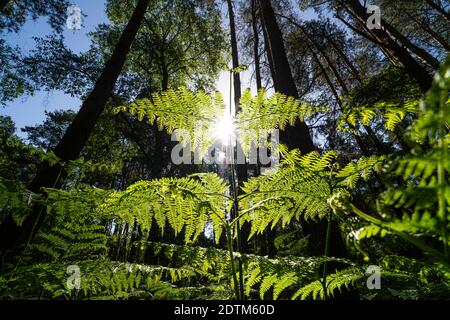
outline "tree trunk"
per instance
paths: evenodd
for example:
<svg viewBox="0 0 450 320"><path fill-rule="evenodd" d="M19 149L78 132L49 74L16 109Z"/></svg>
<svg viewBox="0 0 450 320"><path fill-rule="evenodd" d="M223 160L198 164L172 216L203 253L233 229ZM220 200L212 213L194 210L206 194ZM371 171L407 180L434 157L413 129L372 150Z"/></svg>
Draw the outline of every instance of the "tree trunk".
<svg viewBox="0 0 450 320"><path fill-rule="evenodd" d="M111 253L111 259L114 260L118 261L120 252L121 244L121 238L123 230L122 229L122 224L118 224L117 227L117 238L115 256L113 250Z"/></svg>
<svg viewBox="0 0 450 320"><path fill-rule="evenodd" d="M450 13L448 12L443 8L437 4L432 0L425 0L425 1L429 6L435 10L445 19L450 23Z"/></svg>
<svg viewBox="0 0 450 320"><path fill-rule="evenodd" d="M93 90L83 103L77 115L66 131L63 137L53 151L62 163L66 163L77 158L89 137L112 92L117 79L122 70L124 64L128 53L142 22L145 12L150 0L140 0L137 5L128 23L119 40L110 59L107 63ZM5 254L7 250L17 254L20 247L28 242L39 229L45 217L46 213L45 209L41 206L35 206L32 212L25 220L21 227L17 226L10 215L5 220L0 227L0 250ZM63 169L60 164L50 166L45 162L39 170L37 174L28 187L29 190L36 193L42 192L42 188L56 186L61 177L64 176Z"/></svg>
<svg viewBox="0 0 450 320"><path fill-rule="evenodd" d="M385 29L374 29L370 32L375 36L379 46L381 46L400 62L408 73L417 81L422 91L425 92L431 87L433 78L429 75L426 69L413 58L407 49L397 44L395 40L394 41ZM347 0L345 3L347 10L351 12L357 19L360 24L365 28L367 19L369 18L369 14L366 12L365 7L360 4L359 0Z"/></svg>
<svg viewBox="0 0 450 320"><path fill-rule="evenodd" d="M261 22L267 36L267 46L269 50L268 54L273 64L273 79L275 91L279 92L297 99L299 97L297 90L290 68L287 58L284 44L281 32L277 23L273 9L269 0L259 0L259 6L260 10ZM304 154L315 150L308 128L305 123L297 120L294 126L287 126L280 134L280 138L281 142L287 145L291 149L298 148Z"/></svg>
<svg viewBox="0 0 450 320"><path fill-rule="evenodd" d="M164 169L167 168L168 164L170 160L170 153L171 147L174 142L171 141L171 136L167 132L163 130L159 130L158 126L155 122L151 127L153 131L154 135L153 153L151 169L151 175L152 179L159 178L163 177L165 174ZM161 68L161 90L166 92L169 88L169 83L170 77L167 68L163 61ZM164 54L164 49L160 49L162 50L161 55L163 58ZM166 147L170 147L167 150Z"/></svg>
<svg viewBox="0 0 450 320"><path fill-rule="evenodd" d="M273 64L271 49L269 45L269 41L268 37L267 32L263 26L262 29L264 41L264 49L266 53L266 56L269 67L270 72L272 80L274 81L275 78L274 63Z"/></svg>
<svg viewBox="0 0 450 320"><path fill-rule="evenodd" d="M232 52L232 67L234 71L239 65L239 58L236 34L234 12L233 7L232 0L227 0L229 16L230 32L230 36ZM246 240L250 233L250 226L248 223L244 223L240 227L238 222L238 240L237 247L239 251L248 253L250 248L248 243ZM233 72L234 95L235 109L235 114L237 114L240 110L241 87L240 76L239 72ZM246 163L236 163L236 172L238 183L238 189L236 190L237 194L240 194L243 183L248 180L247 166Z"/></svg>
<svg viewBox="0 0 450 320"><path fill-rule="evenodd" d="M136 220L133 225L130 242L130 248L129 257L128 261L132 263L137 263L138 257L139 259L141 245L142 237L142 232L139 224L138 224Z"/></svg>
<svg viewBox="0 0 450 320"><path fill-rule="evenodd" d="M262 26L267 34L268 46L271 51L267 53L272 56L275 78L273 79L275 90L286 95L298 98L298 94L287 58L281 31L277 23L274 12L271 5L270 0L259 0L260 13ZM315 150L308 128L304 122L297 121L294 126L287 127L284 131L280 133L280 142L286 144L290 149L297 148L304 154ZM317 256L322 256L324 252L327 227L327 220L321 220L317 222L311 222L301 221L302 228L305 234L309 236L310 240L310 254ZM345 257L347 254L337 223L333 223L332 242L331 255L337 257Z"/></svg>
<svg viewBox="0 0 450 320"><path fill-rule="evenodd" d="M257 14L256 1L258 0L251 0L252 2L252 8L251 6L252 14L252 27L254 39L253 44L254 44L253 51L255 63L255 69L256 85L258 92L262 87L261 74L260 70L259 49L259 38L257 22Z"/></svg>
<svg viewBox="0 0 450 320"><path fill-rule="evenodd" d="M232 69L238 68L239 64L238 50L237 43L235 25L235 21L232 0L227 0L229 17L230 36L231 40L232 58ZM234 99L236 114L240 108L239 103L240 105L241 89L240 76L238 72L233 72L233 77Z"/></svg>

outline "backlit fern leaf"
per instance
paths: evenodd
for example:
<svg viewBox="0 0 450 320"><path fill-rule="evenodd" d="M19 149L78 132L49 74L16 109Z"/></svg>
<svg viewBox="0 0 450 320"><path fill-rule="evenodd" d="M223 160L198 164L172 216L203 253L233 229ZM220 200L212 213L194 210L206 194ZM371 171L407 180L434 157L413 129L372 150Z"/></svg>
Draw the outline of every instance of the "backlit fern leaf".
<svg viewBox="0 0 450 320"><path fill-rule="evenodd" d="M336 290L342 290L343 287L349 288L349 286L355 284L355 282L366 276L365 275L361 268L355 267L351 267L346 269L338 271L335 273L327 276L327 281L326 286L328 295L334 295ZM322 279L319 279L301 288L295 292L291 299L294 300L298 298L304 300L311 296L313 300L317 300L318 298L323 299L325 298L324 285L323 287Z"/></svg>
<svg viewBox="0 0 450 320"><path fill-rule="evenodd" d="M295 150L283 154L284 158L280 168L276 171L265 176L250 179L242 188L247 193L240 198L241 212L246 209L248 213L243 219L249 221L252 226L250 236L264 231L269 225L272 229L280 221L283 227L294 218L298 220L301 214L307 220L325 217L329 209L327 200L331 192L328 180L330 176L329 172L337 155L333 152L328 152L321 155L315 151L302 156Z"/></svg>
<svg viewBox="0 0 450 320"><path fill-rule="evenodd" d="M420 101L414 100L400 104L399 103L383 102L378 103L372 106L357 106L347 107L343 114L340 116L338 125L341 131L350 131L360 123L365 126L370 126L372 120L376 119L380 119L384 120L385 128L390 131L394 131L399 124L404 120L407 115L420 113L419 102ZM350 124L351 127L347 126Z"/></svg>
<svg viewBox="0 0 450 320"><path fill-rule="evenodd" d="M185 239L187 243L194 241L203 231L208 221L212 222L215 233L216 241L218 241L223 227L223 221L225 214L231 204L225 202L225 192L227 187L221 178L214 174L199 174L186 178L165 178L149 181L141 181L134 184L124 191L115 193L102 205L102 209L106 215L124 220L130 223L138 222L143 230L149 230L153 219L155 219L162 232L164 231L164 223L168 223L174 230L177 235L185 228Z"/></svg>
<svg viewBox="0 0 450 320"><path fill-rule="evenodd" d="M298 279L295 272L284 273L281 277L280 276L274 286L273 293L273 299L275 300L278 298L282 291L283 291L287 288L296 283Z"/></svg>
<svg viewBox="0 0 450 320"><path fill-rule="evenodd" d="M362 179L365 181L369 180L375 172L380 173L386 160L386 156L373 156L369 157L362 157L355 163L352 162L339 171L336 177L343 180L339 184L352 189L356 188L359 181Z"/></svg>

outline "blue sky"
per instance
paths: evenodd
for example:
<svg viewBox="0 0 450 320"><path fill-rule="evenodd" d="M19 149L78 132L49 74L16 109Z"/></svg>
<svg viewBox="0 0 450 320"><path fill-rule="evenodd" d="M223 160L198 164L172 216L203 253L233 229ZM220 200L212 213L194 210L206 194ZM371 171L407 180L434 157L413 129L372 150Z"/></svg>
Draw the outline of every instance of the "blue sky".
<svg viewBox="0 0 450 320"><path fill-rule="evenodd" d="M37 91L34 96L23 96L8 104L5 108L0 107L0 115L10 115L16 124L17 134L22 137L25 137L19 129L27 125L33 125L42 122L45 117L45 111L52 111L58 109L78 109L80 105L80 100L65 94L59 91L43 92L45 91ZM83 21L84 26L81 30L75 31L67 29L63 33L66 46L75 52L82 52L88 50L90 45L90 41L87 34L95 29L98 24L108 22L105 12L105 0L75 0L71 3L78 5L86 16ZM18 46L26 53L35 47L33 37L41 37L53 33L45 18L41 18L35 21L29 20L18 33L9 33L5 37L9 44Z"/></svg>

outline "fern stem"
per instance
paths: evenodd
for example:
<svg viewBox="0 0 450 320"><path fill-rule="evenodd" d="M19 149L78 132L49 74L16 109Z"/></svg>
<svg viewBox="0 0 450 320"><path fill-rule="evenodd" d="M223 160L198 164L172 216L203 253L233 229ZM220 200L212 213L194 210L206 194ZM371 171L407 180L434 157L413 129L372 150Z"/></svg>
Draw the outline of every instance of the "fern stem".
<svg viewBox="0 0 450 320"><path fill-rule="evenodd" d="M230 224L226 226L227 240L227 244L229 252L231 269L233 280L234 288L236 299L240 300L240 293L239 286L236 274L235 262L234 260L233 245L231 228Z"/></svg>
<svg viewBox="0 0 450 320"><path fill-rule="evenodd" d="M233 211L232 222L236 222L236 236L237 251L240 252L242 251L241 244L241 233L239 220L241 216L239 214L238 192L236 187L237 185L236 170L235 166L236 160L236 151L232 140L230 135L229 139L230 141L230 149L232 150L231 161L230 170L231 168L231 179L233 198ZM235 289L237 293L237 298L242 300L244 297L244 290L243 277L242 262L240 257L238 258L239 278L239 285L236 278L235 282ZM232 112L231 106L232 100L232 91L233 75L234 71L232 68L230 71L230 86L229 95L230 116L233 117ZM230 240L232 246L231 231L232 227L230 223L229 227L230 231ZM237 275L233 272L234 279ZM234 263L233 255L231 258L233 263ZM236 104L235 108L239 107ZM236 288L237 284L239 286Z"/></svg>
<svg viewBox="0 0 450 320"><path fill-rule="evenodd" d="M325 252L324 257L326 258L329 256L330 252L331 231L332 221L332 212L330 209L328 218L327 229L325 245ZM327 300L328 298L327 284L328 264L326 260L324 261L323 272L323 281L322 283L324 291L324 299Z"/></svg>

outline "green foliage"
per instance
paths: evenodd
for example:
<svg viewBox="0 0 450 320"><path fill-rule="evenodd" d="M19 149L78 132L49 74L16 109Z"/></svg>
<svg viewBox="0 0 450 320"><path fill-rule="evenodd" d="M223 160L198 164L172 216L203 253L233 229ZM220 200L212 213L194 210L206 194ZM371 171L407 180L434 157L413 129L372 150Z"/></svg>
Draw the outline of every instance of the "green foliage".
<svg viewBox="0 0 450 320"><path fill-rule="evenodd" d="M46 151L54 149L54 148L61 139L63 137L64 133L69 125L75 117L76 113L72 110L56 110L52 112L45 111L46 120L42 124L34 126L26 126L20 130L27 134L28 141L35 146L40 148Z"/></svg>
<svg viewBox="0 0 450 320"><path fill-rule="evenodd" d="M450 293L449 218L450 197L448 149L450 140L448 130L448 95L450 69L448 63L436 78L434 87L421 103L411 100L355 106L342 115L342 123L356 127L383 121L387 130L393 131L410 124L406 134L412 151L401 157L395 152L381 156L367 156L348 161L348 156L334 151L302 153L280 146L279 151L283 159L278 167L244 183L237 197L228 196L230 187L223 178L213 173L139 181L130 185L122 181L119 190L105 190L81 182L94 172L108 172L108 165L82 158L63 165L69 174L61 189L45 188L45 197L31 193L14 180L0 179L0 212L11 212L19 225L34 203L44 204L48 214L42 228L32 243L28 244L23 255L0 276L0 294L1 298L86 299L166 299L242 297L239 288L251 299L329 299L352 288L368 299L388 298L405 299L444 297ZM192 146L202 148L213 141L214 135L209 131L224 111L224 101L219 92L212 96L202 90L194 92L184 87L152 95L116 109L168 132L183 128L193 135ZM321 107L314 107L278 93L268 97L266 90L260 90L254 98L248 89L241 97L242 112L236 117L236 128L246 151L254 134L266 137L269 129L280 128L328 110ZM319 257L293 257L308 240L298 229L297 221L327 219L329 223L339 220L343 232L347 230L357 250L350 259L329 258L327 250ZM234 244L240 222L252 226L247 240L253 240L270 230L293 228L274 239L279 253L288 255L271 258L234 252ZM385 255L382 247L373 255L371 250L377 236L380 248L388 239L397 238L420 249L412 253L413 258L400 255ZM368 263L372 259L381 269L381 277L386 288L376 293L368 291L366 284ZM76 265L81 270L81 288L69 289L67 267ZM205 230L210 228L217 247L222 245L225 232L228 250L202 247L200 241L208 242ZM119 25L122 18L119 2L110 1L109 13ZM53 165L60 162L54 154L35 151L37 156ZM10 123L5 119L2 135L6 142L14 139ZM146 27L157 36L163 32L151 23ZM119 260L121 250L125 251L124 259ZM161 21L165 28L171 21ZM364 263L359 259L362 252ZM331 240L327 237L327 248Z"/></svg>
<svg viewBox="0 0 450 320"><path fill-rule="evenodd" d="M351 189L355 189L359 180L370 180L374 172L381 171L384 157L378 157L362 158L355 163L351 163L340 170L337 162L337 154L333 152L324 153L323 155L313 152L303 156L296 149L287 153L282 151L284 158L279 168L274 172L267 175L250 179L243 187L244 194L241 198L240 204L242 208L241 211L248 214L242 218L252 224L251 236L257 233L261 233L268 227L273 228L280 222L282 228L294 219L298 220L302 214L305 220L325 218L330 211L328 200L336 191L345 194L350 194Z"/></svg>
<svg viewBox="0 0 450 320"><path fill-rule="evenodd" d="M381 289L377 290L368 290L367 285L368 277L374 274L367 265L352 266L329 275L326 282L327 294L332 296L349 287L357 288L363 298L368 299L400 299L409 300L426 299L444 297L448 294L450 288L448 282L448 273L437 265L429 264L413 259L400 256L386 256L377 263L380 273ZM292 295L292 299L311 299L316 300L325 298L323 279L319 279L304 286L298 290Z"/></svg>
<svg viewBox="0 0 450 320"><path fill-rule="evenodd" d="M390 185L380 197L376 209L381 219L373 215L367 214L354 205L342 194L334 198L331 202L335 210L351 212L374 225L362 233L363 237L379 234L383 235L387 232L391 232L416 246L433 259L438 261L447 268L450 264L448 249L449 243L448 234L450 230L449 217L449 208L450 204L448 195L449 183L448 177L450 170L448 158L449 136L447 128L448 122L448 99L450 60L442 68L441 72L436 76L434 86L425 97L422 103L422 111L407 133L416 144L411 153L405 157L394 159L385 171L399 180L402 179L406 182L399 186ZM442 248L437 249L429 244L429 238L438 239L442 244ZM382 228L386 232L380 232Z"/></svg>
<svg viewBox="0 0 450 320"><path fill-rule="evenodd" d="M369 106L362 106L347 108L345 112L340 117L338 125L341 131L349 131L353 130L347 125L351 124L355 128L359 123L365 126L369 126L374 120L383 120L385 128L389 131L394 131L403 121L408 115L412 115L420 112L419 103L416 99L405 103L380 102Z"/></svg>
<svg viewBox="0 0 450 320"><path fill-rule="evenodd" d="M43 2L38 0L25 0L27 1L20 2L10 1L5 7L0 19L0 31L8 30L9 31L18 32L25 22L30 18L36 20L42 16L48 16L49 23L54 30L61 32L66 19L66 13L67 7L71 4L65 0L51 0Z"/></svg>
<svg viewBox="0 0 450 320"><path fill-rule="evenodd" d="M30 213L31 206L38 198L39 200L39 195L30 192L26 190L24 186L20 183L16 181L8 180L0 177L0 205L1 211L11 212L13 218L18 225L21 225L26 216Z"/></svg>
<svg viewBox="0 0 450 320"><path fill-rule="evenodd" d="M204 280L211 281L211 283L219 283L223 280L228 278L230 263L227 251L210 247L206 248L198 246L186 246L162 243L155 243L149 242L147 250L150 250L157 257L163 256L170 261L170 264L184 270L189 270L190 274L198 277Z"/></svg>
<svg viewBox="0 0 450 320"><path fill-rule="evenodd" d="M281 297L284 299L289 298L296 289L303 284L306 284L311 278L315 278L318 274L319 268L324 261L333 261L347 264L351 262L344 259L317 257L303 258L283 258L279 257L275 259L265 259L261 258L248 264L246 280L246 295L249 296L254 288L259 286L259 295L260 299L265 299L266 293L272 290L272 299L277 299Z"/></svg>
<svg viewBox="0 0 450 320"><path fill-rule="evenodd" d="M144 230L150 230L153 218L160 229L163 233L166 223L172 227L176 235L184 229L185 243L194 242L204 230L207 223L211 222L214 229L215 238L218 243L222 232L226 210L229 210L231 203L226 203L225 194L227 187L221 178L214 174L198 174L188 178L165 178L149 181L140 181L123 191L112 194L102 207L103 212L109 216L116 216L131 224L136 220Z"/></svg>
<svg viewBox="0 0 450 320"><path fill-rule="evenodd" d="M123 93L133 100L136 96L130 95L130 90L135 90L138 83L142 86L137 90L137 94L146 94L154 89L165 90L169 87L188 86L197 89L210 89L215 78L220 71L220 65L224 63L227 48L226 35L222 27L219 5L213 1L205 0L186 1L182 0L167 1L158 0L150 2L146 12L145 19L137 35L136 40L131 49L125 70L136 75L130 89ZM114 0L108 0L106 11L111 24L98 29L95 34L97 42L105 55L109 55L134 8L134 2L126 2Z"/></svg>
<svg viewBox="0 0 450 320"><path fill-rule="evenodd" d="M216 138L215 134L216 124L226 112L223 97L219 92L215 92L214 97L201 90L194 92L184 87L176 89L170 89L164 92L152 94L151 98L139 99L128 105L116 108L115 112L126 112L137 117L141 121L145 119L151 124L157 124L160 130L164 129L171 134L178 128L188 132L190 141L185 141L185 135L180 134L178 138L186 143L191 143L192 151L198 148L203 156L207 148L212 145ZM241 111L235 119L236 134L244 151L248 153L252 141L261 144L262 139L266 140L270 129L284 129L288 124L292 124L299 119L303 121L307 116L311 117L314 112L322 112L327 109L323 107L315 107L277 92L268 98L266 90L260 89L256 96L252 97L251 91L248 89L243 92L240 102Z"/></svg>
<svg viewBox="0 0 450 320"><path fill-rule="evenodd" d="M333 295L336 290L341 290L344 286L348 288L352 284L356 281L359 280L365 276L363 272L361 272L360 268L349 268L327 276L327 282L325 285L328 296L329 294ZM296 291L292 298L294 300L298 298L303 300L311 295L314 300L319 298L324 299L325 295L324 284L323 286L322 280L317 280L303 287Z"/></svg>
<svg viewBox="0 0 450 320"><path fill-rule="evenodd" d="M103 226L94 225L81 224L79 222L67 222L53 228L48 232L41 232L32 246L32 250L34 249L40 253L44 257L48 257L52 261L70 261L78 259L83 259L94 258L105 253L107 249L106 243L107 237Z"/></svg>
<svg viewBox="0 0 450 320"><path fill-rule="evenodd" d="M359 182L364 181L368 181L374 177L374 173L379 173L383 171L383 165L386 161L386 156L377 156L365 157L363 156L355 162L351 162L348 164L336 174L336 178L342 179L339 183L339 185L352 189L356 188Z"/></svg>
<svg viewBox="0 0 450 320"><path fill-rule="evenodd" d="M69 265L80 267L81 280L79 289L68 287L67 281L70 274L67 270L69 263L38 263L18 268L13 276L9 278L2 278L3 282L0 286L0 296L4 299L27 299L31 298L50 299L63 299L67 300L78 299L108 300L115 299L178 299L183 298L183 292L173 287L167 282L161 281L161 274L162 268L155 268L139 265L113 262L102 259L74 261ZM175 275L177 273L168 271L167 273Z"/></svg>
<svg viewBox="0 0 450 320"><path fill-rule="evenodd" d="M191 144L192 150L199 148L202 156L215 139L211 129L218 115L222 115L225 111L223 97L219 92L215 92L214 98L201 90L194 93L183 86L176 90L171 89L160 94L155 92L150 99L146 98L137 100L129 105L116 108L116 112L122 111L136 116L141 121L145 119L151 124L157 124L160 130L164 129L168 132L171 133L178 129L186 130L190 135L189 137L190 141L185 141L186 137L182 134L177 137L186 144Z"/></svg>
<svg viewBox="0 0 450 320"><path fill-rule="evenodd" d="M260 138L265 138L269 130L278 129L282 130L288 125L293 125L296 120L305 121L305 118L311 118L314 114L321 113L329 109L321 106L314 106L301 101L292 97L287 96L277 92L269 97L266 89L260 89L255 96L252 96L251 89L243 90L240 105L242 111L237 115L236 124L239 139L245 152L248 150L252 141L260 143Z"/></svg>

